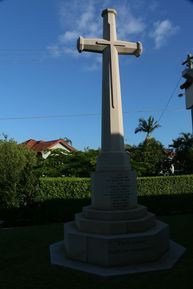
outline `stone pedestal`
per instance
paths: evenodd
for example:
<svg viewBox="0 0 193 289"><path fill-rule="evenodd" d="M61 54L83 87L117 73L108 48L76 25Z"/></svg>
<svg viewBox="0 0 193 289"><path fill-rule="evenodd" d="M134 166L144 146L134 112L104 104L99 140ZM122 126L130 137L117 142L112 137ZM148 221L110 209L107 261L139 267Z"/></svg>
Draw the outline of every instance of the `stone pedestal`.
<svg viewBox="0 0 193 289"><path fill-rule="evenodd" d="M113 171L99 171L93 174L92 201L90 206L83 207L82 212L75 215L75 221L64 224L64 241L54 244L50 247L52 264L58 265L103 276L108 276L119 275L137 272L143 272L171 268L183 253L185 249L181 246L174 243L169 240L169 228L167 224L156 220L155 215L147 211L146 207L137 204L136 183L135 171Z"/></svg>
<svg viewBox="0 0 193 289"><path fill-rule="evenodd" d="M170 269L184 253L185 249L181 246L169 240L169 228L167 224L156 220L154 214L149 213L144 206L139 205L135 208L126 210L115 210L111 211L105 210L98 210L90 206L84 207L82 213L75 214L75 221L64 224L64 241L56 243L50 246L51 263L57 265L102 276L113 276L141 272Z"/></svg>

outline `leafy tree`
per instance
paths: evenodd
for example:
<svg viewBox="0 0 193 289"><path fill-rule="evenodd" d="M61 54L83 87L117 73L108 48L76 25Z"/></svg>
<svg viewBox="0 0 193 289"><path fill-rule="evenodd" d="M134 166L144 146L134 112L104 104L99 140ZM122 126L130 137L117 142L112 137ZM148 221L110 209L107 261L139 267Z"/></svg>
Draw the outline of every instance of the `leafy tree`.
<svg viewBox="0 0 193 289"><path fill-rule="evenodd" d="M63 150L58 149L56 150L52 150L51 153L47 159L43 160L43 158L39 159L39 163L38 170L41 174L41 175L53 177L60 177L62 176L67 177L71 176L78 177L89 177L91 173L91 172L95 170L96 163L96 159L98 155L98 150L89 149L83 152L82 151L78 151L66 153L65 154Z"/></svg>
<svg viewBox="0 0 193 289"><path fill-rule="evenodd" d="M96 160L99 152L97 151L99 150L90 149L83 152L82 151L78 151L70 153L68 156L67 162L65 163L64 170L64 175L68 176L81 177L90 177L91 173L94 171L95 171L96 164Z"/></svg>
<svg viewBox="0 0 193 289"><path fill-rule="evenodd" d="M174 149L175 155L174 159L175 165L176 168L180 171L184 173L193 173L193 135L189 133L181 133L179 137L173 140L172 139L173 143L169 146L172 147Z"/></svg>
<svg viewBox="0 0 193 289"><path fill-rule="evenodd" d="M151 133L157 128L161 127L160 126L157 121L154 120L154 117L151 116L146 120L142 118L139 119L139 123L137 128L135 129L135 133L141 132L145 132L146 134L146 138L149 138Z"/></svg>
<svg viewBox="0 0 193 289"><path fill-rule="evenodd" d="M37 161L35 152L34 152L23 145L19 145L13 140L8 140L6 137L4 140L0 140L0 207L17 207L23 205L32 201L35 197L38 190L38 177L34 169Z"/></svg>
<svg viewBox="0 0 193 289"><path fill-rule="evenodd" d="M56 150L51 150L49 156L45 159L42 158L42 156L38 155L38 163L37 170L38 172L41 176L58 177L62 176L62 171L64 167L64 163L65 163L67 156L65 155L69 153L63 151L65 150L62 149L54 149Z"/></svg>
<svg viewBox="0 0 193 289"><path fill-rule="evenodd" d="M162 167L162 165L166 157L164 151L163 145L158 141L157 141L153 138L148 138L143 142L138 145L139 146L134 146L129 148L129 152L132 168L136 170L138 176L154 176L159 175Z"/></svg>

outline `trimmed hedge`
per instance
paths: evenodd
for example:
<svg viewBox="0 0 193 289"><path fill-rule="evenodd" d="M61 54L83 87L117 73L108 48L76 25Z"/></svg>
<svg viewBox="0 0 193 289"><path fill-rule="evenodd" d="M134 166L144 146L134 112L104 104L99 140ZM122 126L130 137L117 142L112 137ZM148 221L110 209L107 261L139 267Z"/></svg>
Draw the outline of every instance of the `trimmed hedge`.
<svg viewBox="0 0 193 289"><path fill-rule="evenodd" d="M90 178L49 178L45 177L40 179L40 192L37 201L41 201L53 199L79 199L90 198L91 186Z"/></svg>
<svg viewBox="0 0 193 289"><path fill-rule="evenodd" d="M90 204L91 183L89 178L40 178L40 186L41 190L39 196L33 204L30 204L25 207L6 209L0 209L0 216L2 220L5 220L5 226L16 226L38 224L54 222L65 222L74 219L74 214L81 211L83 206ZM168 215L189 213L193 214L193 175L188 175L184 176L152 177L143 177L137 179L139 196L138 200L140 204L145 205L149 211L158 215Z"/></svg>
<svg viewBox="0 0 193 289"><path fill-rule="evenodd" d="M169 176L149 177L142 177L137 179L138 193L139 196L156 195L169 195L186 194L193 193L193 175L183 175L179 176Z"/></svg>
<svg viewBox="0 0 193 289"><path fill-rule="evenodd" d="M55 199L79 199L90 198L91 188L91 182L90 178L40 178L40 192L39 196L37 200L40 201ZM137 178L138 194L140 196L148 196L167 195L186 194L193 193L193 175L186 175L182 176L171 176L149 177L143 177Z"/></svg>

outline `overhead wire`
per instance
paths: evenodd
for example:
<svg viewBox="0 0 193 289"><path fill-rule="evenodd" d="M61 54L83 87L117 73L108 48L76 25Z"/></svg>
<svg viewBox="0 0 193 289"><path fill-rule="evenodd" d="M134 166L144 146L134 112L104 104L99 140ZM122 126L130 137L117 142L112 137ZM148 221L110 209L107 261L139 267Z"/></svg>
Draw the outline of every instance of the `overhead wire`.
<svg viewBox="0 0 193 289"><path fill-rule="evenodd" d="M22 52L31 53L35 53L34 57L30 59L26 59L25 55L18 55L17 56L22 57L17 59L12 60L14 63L18 64L22 62L23 64L26 60L30 60L34 62L34 63L39 62L37 63L41 62L42 58L40 60L39 56L37 60L37 53L50 53L46 50L42 48L33 48L35 49L29 48L0 48L0 53L2 52L10 52L17 53ZM17 120L38 119L45 119L58 118L73 117L77 117L92 116L101 115L98 113L85 113L81 114L75 114L57 115L53 115L45 116L47 115L35 116L30 116L6 117L1 117L0 120ZM156 112L161 111L160 115L158 119L159 123L168 109L168 107L171 101L174 96L177 89L182 78L181 76L180 76L174 88L171 93L165 106L162 110L158 109ZM155 110L140 110L138 111L131 111L133 112L140 113L151 112L155 112ZM127 111L123 114L128 114L132 112ZM3 55L4 56L2 57L9 58L9 56L7 55ZM2 55L0 54L0 61L3 60L1 59ZM17 55L11 55L13 56L10 57L16 56ZM22 56L23 56L23 60Z"/></svg>
<svg viewBox="0 0 193 289"><path fill-rule="evenodd" d="M55 119L59 118L76 117L86 117L99 116L102 114L100 113L80 113L78 114L72 114L54 115L49 115L25 116L19 116L13 117L15 116L7 117L0 117L0 121L15 120L25 120L42 119ZM139 113L143 113L152 112L152 110L139 110L137 111L124 111L123 114ZM176 111L176 112L183 111L182 109L176 109L172 110L169 110L173 112ZM153 110L154 112L156 111L154 110Z"/></svg>
<svg viewBox="0 0 193 289"><path fill-rule="evenodd" d="M171 93L167 102L158 119L158 123L159 123L167 110L168 107L171 101L174 96L176 91L179 86L180 80L181 82L182 77L180 76L174 88Z"/></svg>

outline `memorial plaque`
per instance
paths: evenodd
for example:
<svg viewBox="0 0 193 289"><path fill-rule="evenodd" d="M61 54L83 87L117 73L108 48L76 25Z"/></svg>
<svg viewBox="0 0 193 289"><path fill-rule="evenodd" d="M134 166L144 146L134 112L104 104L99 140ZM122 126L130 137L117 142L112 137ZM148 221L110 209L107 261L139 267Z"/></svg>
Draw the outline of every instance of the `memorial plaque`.
<svg viewBox="0 0 193 289"><path fill-rule="evenodd" d="M136 181L135 176L126 171L124 172L97 172L92 175L92 203L93 207L98 208L112 210L128 209L130 207L136 207L137 199L137 195L135 183Z"/></svg>
<svg viewBox="0 0 193 289"><path fill-rule="evenodd" d="M115 240L110 243L109 249L109 253L113 255L119 254L119 255L128 253L134 251L141 251L145 250L150 249L152 245L151 245L149 241L145 239L136 240L130 239L121 239L119 240Z"/></svg>

